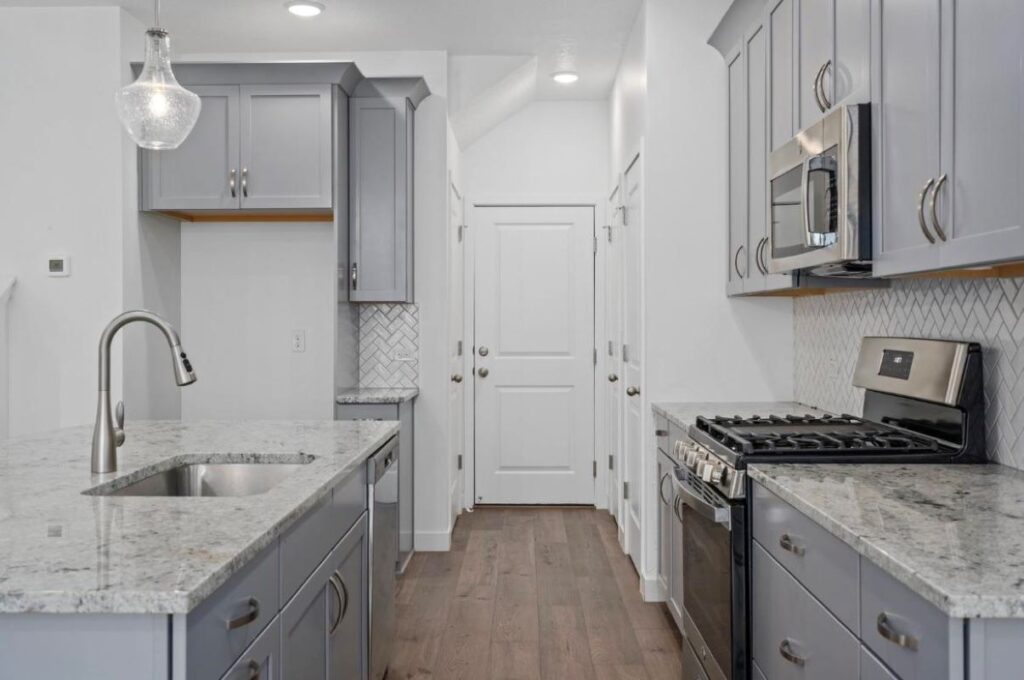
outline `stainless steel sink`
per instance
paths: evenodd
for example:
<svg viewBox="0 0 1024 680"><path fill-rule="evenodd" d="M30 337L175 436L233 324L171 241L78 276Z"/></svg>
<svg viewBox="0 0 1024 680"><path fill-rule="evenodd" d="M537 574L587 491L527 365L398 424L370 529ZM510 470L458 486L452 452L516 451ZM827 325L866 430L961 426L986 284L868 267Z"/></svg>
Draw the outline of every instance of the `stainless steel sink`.
<svg viewBox="0 0 1024 680"><path fill-rule="evenodd" d="M220 463L182 464L142 478L128 485L110 490L101 486L88 492L95 495L116 496L223 497L258 495L264 493L311 461L309 456L298 463L264 462L256 463Z"/></svg>

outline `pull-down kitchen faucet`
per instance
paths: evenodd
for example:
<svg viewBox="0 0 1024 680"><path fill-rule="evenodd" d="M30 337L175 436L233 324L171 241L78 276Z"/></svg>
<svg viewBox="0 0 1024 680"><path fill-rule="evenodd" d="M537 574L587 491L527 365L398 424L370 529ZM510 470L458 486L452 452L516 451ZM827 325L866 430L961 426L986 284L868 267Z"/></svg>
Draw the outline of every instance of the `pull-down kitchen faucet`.
<svg viewBox="0 0 1024 680"><path fill-rule="evenodd" d="M192 366L181 346L178 333L165 319L151 312L143 310L126 311L114 318L103 331L99 344L99 387L97 412L92 445L92 473L107 473L116 471L116 448L125 441L123 402L119 402L115 412L111 409L110 394L110 354L112 341L118 330L130 323L140 321L155 325L164 335L171 349L176 382L179 387L189 385L197 381Z"/></svg>

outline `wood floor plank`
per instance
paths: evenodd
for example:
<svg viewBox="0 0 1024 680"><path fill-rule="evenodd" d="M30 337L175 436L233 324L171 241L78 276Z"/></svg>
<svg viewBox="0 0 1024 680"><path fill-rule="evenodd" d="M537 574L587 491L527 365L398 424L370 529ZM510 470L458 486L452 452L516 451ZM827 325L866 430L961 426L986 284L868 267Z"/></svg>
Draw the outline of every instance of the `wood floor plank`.
<svg viewBox="0 0 1024 680"><path fill-rule="evenodd" d="M628 557L619 550L616 523L606 513L584 508L486 507L461 515L454 529L450 553L416 553L398 587L396 648L388 678L406 680L484 680L677 680L681 675L681 639L663 604L645 603L641 601L638 578Z"/></svg>

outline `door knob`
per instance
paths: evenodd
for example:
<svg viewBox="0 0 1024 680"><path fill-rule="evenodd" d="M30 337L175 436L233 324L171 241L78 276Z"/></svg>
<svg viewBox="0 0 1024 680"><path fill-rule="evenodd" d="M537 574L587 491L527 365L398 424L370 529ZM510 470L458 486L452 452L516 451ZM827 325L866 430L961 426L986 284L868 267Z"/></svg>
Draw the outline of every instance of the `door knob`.
<svg viewBox="0 0 1024 680"><path fill-rule="evenodd" d="M461 383L463 380L463 376L460 374L453 374L451 377L451 381L455 383Z"/></svg>
<svg viewBox="0 0 1024 680"><path fill-rule="evenodd" d="M486 357L489 353L489 349L485 346L481 346L478 351L479 351L479 355L482 357Z"/></svg>
<svg viewBox="0 0 1024 680"><path fill-rule="evenodd" d="M613 383L617 382L619 378L616 374L612 373L608 375L608 381L612 383Z"/></svg>
<svg viewBox="0 0 1024 680"><path fill-rule="evenodd" d="M640 392L640 388L633 386L629 386L626 391L627 396L637 396Z"/></svg>
<svg viewBox="0 0 1024 680"><path fill-rule="evenodd" d="M485 367L478 369L477 373L478 373L479 377L484 378L486 378L489 374L489 370Z"/></svg>

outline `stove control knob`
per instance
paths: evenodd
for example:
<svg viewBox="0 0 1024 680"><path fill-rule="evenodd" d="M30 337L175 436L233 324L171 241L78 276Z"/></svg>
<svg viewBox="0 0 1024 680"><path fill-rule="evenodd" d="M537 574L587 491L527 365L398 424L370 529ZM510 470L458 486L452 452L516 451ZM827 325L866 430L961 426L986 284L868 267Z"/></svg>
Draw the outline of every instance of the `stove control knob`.
<svg viewBox="0 0 1024 680"><path fill-rule="evenodd" d="M712 466L709 472L707 481L713 484L717 485L724 481L725 477L725 468L721 465Z"/></svg>

